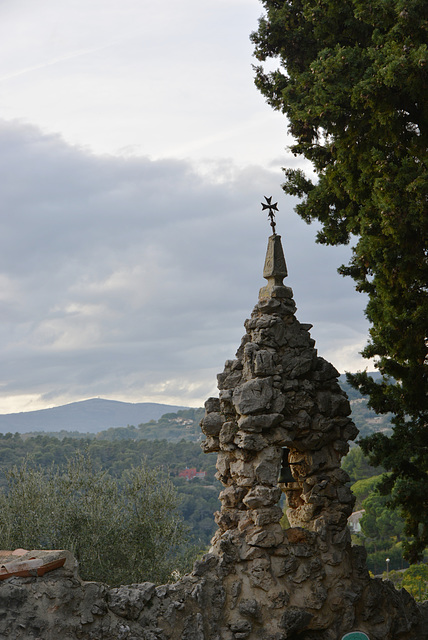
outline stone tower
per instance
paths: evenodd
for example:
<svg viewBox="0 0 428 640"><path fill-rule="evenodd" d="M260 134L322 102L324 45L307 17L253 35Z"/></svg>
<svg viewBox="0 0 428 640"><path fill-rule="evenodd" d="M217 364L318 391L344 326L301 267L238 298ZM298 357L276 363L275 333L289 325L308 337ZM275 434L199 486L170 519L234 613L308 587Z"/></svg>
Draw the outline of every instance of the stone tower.
<svg viewBox="0 0 428 640"><path fill-rule="evenodd" d="M222 639L255 638L311 638L335 640L353 629L371 631L370 638L390 638L392 620L375 621L364 600L372 598L363 548L352 548L347 522L355 500L348 486L349 477L340 467L341 459L358 432L350 417L350 405L337 380L339 374L334 367L318 355L309 331L313 325L299 323L295 316L296 309L291 288L282 284L287 272L280 236L274 234L269 238L264 272L268 284L260 290L258 302L245 326L246 332L234 359L226 362L224 372L218 376L219 398L210 398L206 403L206 414L200 426L206 437L203 447L206 452L218 452L217 476L225 487L220 495L221 509L216 515L218 530L212 541L212 553L220 557L224 572L223 583L226 592L225 625L219 632ZM279 523L284 513L279 503L285 492L290 529L284 530ZM358 618L358 602L364 612L362 620ZM403 608L399 607L395 615L403 616Z"/></svg>

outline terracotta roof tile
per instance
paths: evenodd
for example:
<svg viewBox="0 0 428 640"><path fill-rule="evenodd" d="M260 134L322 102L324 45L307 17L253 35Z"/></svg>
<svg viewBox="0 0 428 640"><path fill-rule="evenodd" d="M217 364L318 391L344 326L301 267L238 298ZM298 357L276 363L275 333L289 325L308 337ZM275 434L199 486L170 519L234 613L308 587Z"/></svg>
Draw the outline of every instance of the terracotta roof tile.
<svg viewBox="0 0 428 640"><path fill-rule="evenodd" d="M0 550L0 580L6 579L12 576L29 577L41 576L52 570L63 567L67 559L68 552L63 550L33 550L17 549L13 551Z"/></svg>

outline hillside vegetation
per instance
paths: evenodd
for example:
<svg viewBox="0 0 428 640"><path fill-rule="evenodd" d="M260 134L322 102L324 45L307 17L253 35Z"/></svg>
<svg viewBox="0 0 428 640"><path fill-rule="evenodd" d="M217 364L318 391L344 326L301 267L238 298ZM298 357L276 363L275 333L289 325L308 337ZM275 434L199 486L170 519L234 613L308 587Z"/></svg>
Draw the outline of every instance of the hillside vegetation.
<svg viewBox="0 0 428 640"><path fill-rule="evenodd" d="M203 408L182 410L165 414L161 418L134 426L106 429L95 434L61 431L47 434L37 433L0 435L0 487L4 491L7 484L6 472L13 467L20 469L24 464L29 468L42 470L65 467L75 455L88 455L96 472L106 472L111 479L120 481L129 470L137 468L143 463L151 471L160 470L168 475L177 494L178 512L188 527L188 543L201 549L207 547L216 528L213 515L220 507L218 495L222 487L215 477L216 454L204 454L200 447L201 434L199 422L204 413ZM344 466L350 475L358 498L357 508L365 508L364 501L375 489L376 484L371 478L382 473L382 468L372 468L358 447L354 447L344 461ZM365 399L354 397L358 394L342 379L341 383L349 394L355 422L360 430L375 431L380 424L373 419L373 413L367 407ZM372 542L368 537L364 541L370 553L391 548L391 540ZM205 472L205 477L197 477L190 481L178 475L188 467ZM370 568L376 572L382 569L384 558L380 563L369 555ZM403 562L399 552L394 567L399 568ZM382 498L382 510L386 508Z"/></svg>

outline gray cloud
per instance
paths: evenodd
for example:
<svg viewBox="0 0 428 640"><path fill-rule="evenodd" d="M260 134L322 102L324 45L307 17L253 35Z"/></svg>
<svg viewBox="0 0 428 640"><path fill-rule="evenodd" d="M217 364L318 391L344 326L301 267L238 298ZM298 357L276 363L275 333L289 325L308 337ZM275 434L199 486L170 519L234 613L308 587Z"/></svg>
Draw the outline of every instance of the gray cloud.
<svg viewBox="0 0 428 640"><path fill-rule="evenodd" d="M287 284L293 287L301 321L313 322L319 350L339 368L358 363L357 352L363 345L367 327L362 312L364 301L336 272L337 266L348 259L349 248L327 248L314 245L315 229L305 225L292 211L294 202L280 191L281 173L252 165L240 170L229 163L212 163L201 168L185 161L96 156L83 149L67 145L59 136L42 134L37 128L17 122L0 123L0 168L3 207L0 238L0 411L30 409L95 396L141 401L156 401L197 404L215 390L215 374L222 369L225 358L233 357L243 331L243 323L257 300L258 288L263 285L262 270L269 227L259 203L264 194L279 200L278 231L282 236L290 275Z"/></svg>

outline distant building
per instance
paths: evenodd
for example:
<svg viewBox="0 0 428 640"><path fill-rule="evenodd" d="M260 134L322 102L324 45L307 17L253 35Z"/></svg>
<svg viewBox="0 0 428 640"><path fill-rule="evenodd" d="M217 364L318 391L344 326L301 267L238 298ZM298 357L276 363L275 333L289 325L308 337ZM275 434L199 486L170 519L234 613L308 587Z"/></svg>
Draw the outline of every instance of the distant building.
<svg viewBox="0 0 428 640"><path fill-rule="evenodd" d="M196 468L186 468L186 469L179 471L179 477L183 477L187 479L187 480L191 480L195 478L205 478L206 476L206 471L197 471Z"/></svg>
<svg viewBox="0 0 428 640"><path fill-rule="evenodd" d="M361 519L365 512L365 510L364 509L352 513L348 518L348 525L350 530L352 534L360 533L361 531L360 519Z"/></svg>

